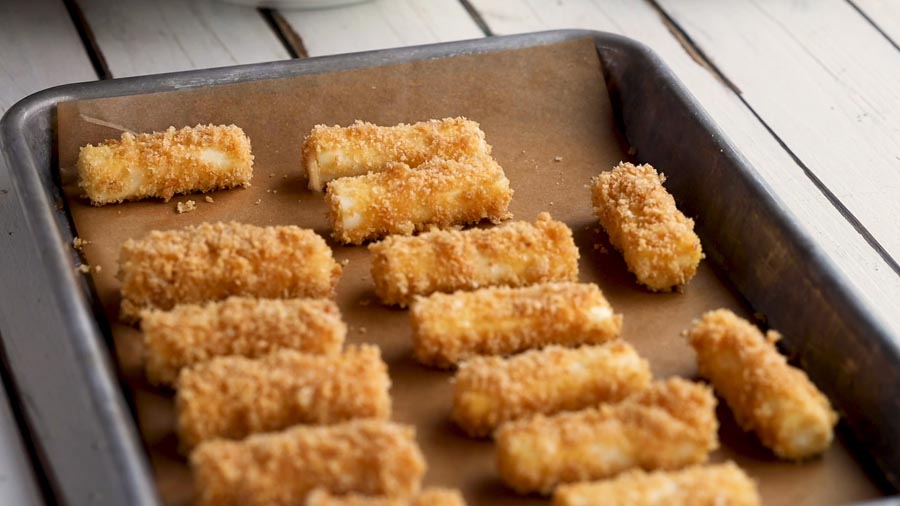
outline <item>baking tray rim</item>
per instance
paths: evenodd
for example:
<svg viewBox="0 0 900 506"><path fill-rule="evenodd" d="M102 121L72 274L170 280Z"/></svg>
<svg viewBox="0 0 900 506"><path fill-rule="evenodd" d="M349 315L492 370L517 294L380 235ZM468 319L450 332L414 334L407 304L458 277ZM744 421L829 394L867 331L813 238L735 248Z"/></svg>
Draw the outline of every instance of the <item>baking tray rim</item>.
<svg viewBox="0 0 900 506"><path fill-rule="evenodd" d="M544 45L584 37L592 37L597 45L614 51L623 49L642 58L667 81L676 98L691 108L698 122L740 169L745 182L766 199L773 220L797 241L796 245L807 252L807 261L820 273L823 289L841 294L849 309L892 356L900 357L900 340L891 338L887 326L855 293L854 287L811 238L759 174L727 138L694 97L661 59L643 43L619 35L591 30L553 30L539 32L290 60L150 75L61 85L32 94L13 105L0 120L0 145L31 241L43 246L40 259L53 283L52 300L66 320L80 357L81 372L89 380L94 404L108 428L115 432L113 448L125 474L135 486L131 488L135 505L156 496L147 457L141 447L135 421L128 410L117 380L110 350L106 347L100 322L96 320L91 300L83 296L71 297L72 291L86 290L86 283L71 269L73 254L64 238L58 210L40 175L40 170L25 135L31 116L49 111L55 119L55 106L61 102L160 92L346 70ZM64 209L65 218L70 219L68 210ZM47 126L54 133L55 124Z"/></svg>

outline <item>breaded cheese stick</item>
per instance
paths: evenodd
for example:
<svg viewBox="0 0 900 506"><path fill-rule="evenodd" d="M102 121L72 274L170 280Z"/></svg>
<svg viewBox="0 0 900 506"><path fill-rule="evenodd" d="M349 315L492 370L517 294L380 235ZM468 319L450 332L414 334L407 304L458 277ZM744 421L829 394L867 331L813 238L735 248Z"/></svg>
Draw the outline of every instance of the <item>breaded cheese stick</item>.
<svg viewBox="0 0 900 506"><path fill-rule="evenodd" d="M342 270L324 239L311 230L290 226L275 226L263 227L233 222L189 226L179 230L153 231L140 240L130 239L123 244L120 251L118 276L122 284L120 317L128 323L137 320L142 309L168 310L179 304L197 303L223 299L233 295L255 296L265 298L332 297Z"/></svg>
<svg viewBox="0 0 900 506"><path fill-rule="evenodd" d="M504 423L495 433L499 474L505 483L519 493L539 492L548 495L558 484L607 478L634 467L648 470L665 469L670 470L705 462L710 452L718 447L718 424L715 414L716 401L709 387L677 378L656 382L647 389L617 404L608 404L575 412L566 412L549 417L541 416Z"/></svg>
<svg viewBox="0 0 900 506"><path fill-rule="evenodd" d="M439 488L427 488L417 495L413 497L368 496L356 494L342 495L334 495L322 489L317 489L307 496L305 506L465 506L466 504L462 496L458 490Z"/></svg>
<svg viewBox="0 0 900 506"><path fill-rule="evenodd" d="M162 132L144 133L136 135L127 132L122 134L120 140L108 140L96 146L88 144L80 149L77 165L80 187L94 206L155 197L168 201L174 194L209 191L240 186L249 186L253 172L250 140L241 128L234 125L198 125L177 130L173 126Z"/></svg>
<svg viewBox="0 0 900 506"><path fill-rule="evenodd" d="M359 121L348 127L317 125L305 139L302 154L311 190L321 191L327 182L341 177L354 176L384 170L389 162L402 162L414 168L433 158L460 160L471 157L489 156L491 150L478 123L461 117L392 126L381 126Z"/></svg>
<svg viewBox="0 0 900 506"><path fill-rule="evenodd" d="M615 168L592 179L592 200L595 214L606 231L613 246L621 252L629 270L634 274L639 282L654 291L666 291L685 285L695 274L703 255L700 240L693 230L694 222L678 210L674 199L663 186L665 177L648 164L636 166L630 163L620 163Z"/></svg>
<svg viewBox="0 0 900 506"><path fill-rule="evenodd" d="M576 483L559 486L554 493L553 506L593 506L601 504L609 506L758 506L762 503L755 482L732 461L724 464L700 466L693 466L680 471L657 471L648 473L641 470L633 470L606 481Z"/></svg>
<svg viewBox="0 0 900 506"><path fill-rule="evenodd" d="M732 410L739 425L746 431L754 431L764 445L772 449L777 456L786 459L799 460L823 453L829 446L833 438L833 430L838 418L827 399L809 379L805 372L790 365L774 346L780 335L770 330L765 337L754 325L725 309L707 312L688 332L688 339L697 354L699 373L710 381Z"/></svg>
<svg viewBox="0 0 900 506"><path fill-rule="evenodd" d="M508 207L512 197L509 181L498 164L488 157L477 157L463 161L432 159L415 168L401 163L389 163L384 172L375 172L360 176L340 178L328 183L326 194L333 236L341 242L355 244L393 234L409 235L433 226L444 228L489 220L495 224L511 217Z"/></svg>
<svg viewBox="0 0 900 506"><path fill-rule="evenodd" d="M386 364L382 360L377 345L350 346L339 355L312 355L290 350L281 350L257 359L236 356L220 357L182 371L178 378L176 400L179 439L183 447L189 449L204 441L216 438L239 439L253 433L278 430L297 424L331 424L358 418L389 419L391 410L390 383Z"/></svg>
<svg viewBox="0 0 900 506"><path fill-rule="evenodd" d="M552 344L573 345L602 343L618 337L622 326L622 314L615 314L597 285L564 282L539 284L520 288L490 287L470 292L460 291L451 294L435 293L427 297L417 297L410 312L415 356L422 364L440 367L448 367L477 355L507 355Z"/></svg>
<svg viewBox="0 0 900 506"><path fill-rule="evenodd" d="M498 357L477 357L462 363L455 377L452 416L455 422L471 436L486 436L502 423L538 414L546 415L592 407L603 403L619 401L646 388L651 378L649 364L637 354L633 347L621 340L602 345L578 347L574 349L552 346L539 350L533 350L506 359Z"/></svg>
<svg viewBox="0 0 900 506"><path fill-rule="evenodd" d="M416 295L428 295L435 292L452 292L458 290L471 290L488 286L520 286L553 281L577 281L579 253L573 239L572 232L564 223L553 220L548 213L540 213L535 223L510 222L494 228L459 231L438 230L424 233L415 237L391 236L368 247L373 256L371 271L376 293L384 304L406 306L411 303Z"/></svg>
<svg viewBox="0 0 900 506"><path fill-rule="evenodd" d="M336 494L357 493L367 495L407 496L418 493L426 466L421 450L415 440L414 427L384 421L356 420L332 426L298 426L281 432L252 435L241 441L219 439L206 442L197 447L190 458L194 474L197 503L201 506L292 506L303 503L308 493L318 487Z"/></svg>
<svg viewBox="0 0 900 506"><path fill-rule="evenodd" d="M181 368L219 356L236 355L254 358L282 349L292 349L306 353L323 354L337 354L345 341L347 329L336 303L329 299L259 299L251 297L230 297L226 300L199 304L185 304L176 306L170 311L149 310L141 313L140 325L144 335L146 375L152 384L173 385Z"/></svg>

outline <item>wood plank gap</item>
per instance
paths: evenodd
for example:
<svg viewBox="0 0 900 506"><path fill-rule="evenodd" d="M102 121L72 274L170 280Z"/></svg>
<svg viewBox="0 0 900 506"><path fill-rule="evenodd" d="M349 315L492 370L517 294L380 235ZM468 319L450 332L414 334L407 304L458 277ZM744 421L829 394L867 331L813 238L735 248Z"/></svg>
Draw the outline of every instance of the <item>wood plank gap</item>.
<svg viewBox="0 0 900 506"><path fill-rule="evenodd" d="M485 36L493 36L495 35L481 14L474 5L473 6L469 0L459 0L466 11L475 23L481 30Z"/></svg>
<svg viewBox="0 0 900 506"><path fill-rule="evenodd" d="M676 30L679 35L673 34L680 42L689 44L692 49L687 52L693 56L693 52L702 59L701 65L709 70L731 89L735 92L738 98L800 168L806 176L823 195L850 224L853 228L876 252L895 273L900 277L900 264L861 222L802 160L775 131L771 126L754 108L745 98L738 87L732 83L722 71L691 38L681 25L675 20L654 0L649 0L650 4L659 11L667 25L671 29Z"/></svg>
<svg viewBox="0 0 900 506"><path fill-rule="evenodd" d="M9 363L5 347L0 345L0 383L2 389L6 394L6 399L0 398L0 403L8 401L8 407L21 436L20 441L27 455L37 486L38 492L43 503L47 505L52 505L56 504L54 488L52 482L43 465L45 461L41 450L32 434L26 418L24 401L9 371Z"/></svg>
<svg viewBox="0 0 900 506"><path fill-rule="evenodd" d="M92 30L76 0L62 0L76 29L79 36L98 78L103 80L110 79L112 75L104 56L97 43Z"/></svg>
<svg viewBox="0 0 900 506"><path fill-rule="evenodd" d="M673 19L657 4L655 0L649 0L649 4L656 10L663 24L694 62L706 70L716 79L740 97L742 91L730 80L708 59L685 31L681 29Z"/></svg>
<svg viewBox="0 0 900 506"><path fill-rule="evenodd" d="M900 52L900 41L895 40L859 6L852 0L847 0L848 4L861 16L877 31L895 48Z"/></svg>
<svg viewBox="0 0 900 506"><path fill-rule="evenodd" d="M278 37L292 58L309 58L308 52L301 37L278 11L270 8L259 8L260 13Z"/></svg>

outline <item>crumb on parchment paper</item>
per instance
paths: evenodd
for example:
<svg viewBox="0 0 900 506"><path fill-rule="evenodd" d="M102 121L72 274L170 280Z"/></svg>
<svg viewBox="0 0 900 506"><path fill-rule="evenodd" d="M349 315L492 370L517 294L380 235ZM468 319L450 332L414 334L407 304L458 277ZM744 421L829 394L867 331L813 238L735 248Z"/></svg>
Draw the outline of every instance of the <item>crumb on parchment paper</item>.
<svg viewBox="0 0 900 506"><path fill-rule="evenodd" d="M555 156L554 159L555 162L561 162L563 159L563 157L561 156Z"/></svg>
<svg viewBox="0 0 900 506"><path fill-rule="evenodd" d="M188 200L185 202L178 202L176 205L176 210L178 214L181 214L193 211L196 209L196 202L192 200Z"/></svg>
<svg viewBox="0 0 900 506"><path fill-rule="evenodd" d="M204 197L204 200L208 203L213 203L214 201L213 197L207 195L207 196Z"/></svg>
<svg viewBox="0 0 900 506"><path fill-rule="evenodd" d="M77 236L73 238L72 245L73 248L78 251L82 251L84 246L90 244L91 242L87 240L85 240Z"/></svg>
<svg viewBox="0 0 900 506"><path fill-rule="evenodd" d="M91 269L91 266L87 264L81 264L77 266L77 270L82 274L86 274L90 273Z"/></svg>

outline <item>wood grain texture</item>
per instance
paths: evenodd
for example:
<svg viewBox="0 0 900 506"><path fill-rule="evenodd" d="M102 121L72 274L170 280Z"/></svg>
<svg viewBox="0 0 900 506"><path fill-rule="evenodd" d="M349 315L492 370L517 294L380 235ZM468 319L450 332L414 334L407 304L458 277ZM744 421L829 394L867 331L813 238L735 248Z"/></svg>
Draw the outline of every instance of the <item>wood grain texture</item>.
<svg viewBox="0 0 900 506"><path fill-rule="evenodd" d="M894 45L900 47L900 2L893 0L847 0L864 14L869 20L873 24L887 37L892 41Z"/></svg>
<svg viewBox="0 0 900 506"><path fill-rule="evenodd" d="M645 1L613 0L601 3L583 0L548 3L540 0L471 0L494 33L503 34L559 28L585 28L619 33L639 40L654 49L694 95L729 138L767 182L772 191L800 221L809 235L819 244L852 284L857 296L865 299L894 334L900 337L900 322L896 302L900 296L900 279L892 271L890 267L828 200L766 128L745 105L737 95L706 67L690 47L673 35L673 30L654 7ZM740 55L732 55L736 65L746 65L748 60ZM713 10L717 2L698 2Z"/></svg>
<svg viewBox="0 0 900 506"><path fill-rule="evenodd" d="M278 60L290 57L286 50L260 13L255 8L228 4L217 0L76 0L79 5L113 77L121 77Z"/></svg>
<svg viewBox="0 0 900 506"><path fill-rule="evenodd" d="M0 115L16 102L27 95L48 87L71 82L93 80L97 77L75 29L62 2L58 0L37 0L26 2L19 2L12 0L0 0Z"/></svg>
<svg viewBox="0 0 900 506"><path fill-rule="evenodd" d="M17 2L13 0L0 0L0 117L12 105L26 96L46 88L71 82L94 80L96 75L63 3L57 0L35 0L28 2ZM28 506L43 504L39 490L4 388L0 386L0 503ZM0 160L0 256L4 265L0 272L0 286L11 286L10 272L36 268L39 256L37 251L15 247L26 238L24 217L17 203L5 163ZM0 300L0 332L15 332L5 323L4 312L14 310L12 301Z"/></svg>
<svg viewBox="0 0 900 506"><path fill-rule="evenodd" d="M279 12L302 38L309 55L316 56L475 38L483 37L483 33L458 0L375 0L365 3L329 9L311 10L283 10Z"/></svg>
<svg viewBox="0 0 900 506"><path fill-rule="evenodd" d="M815 176L869 232L894 259L900 258L900 149L900 52L845 0L785 1L709 2L702 0L661 0L660 4L673 19L690 34L693 41L740 90L745 101Z"/></svg>

